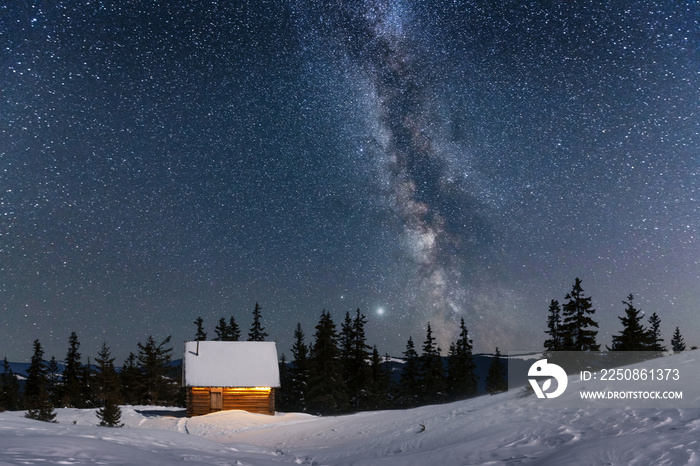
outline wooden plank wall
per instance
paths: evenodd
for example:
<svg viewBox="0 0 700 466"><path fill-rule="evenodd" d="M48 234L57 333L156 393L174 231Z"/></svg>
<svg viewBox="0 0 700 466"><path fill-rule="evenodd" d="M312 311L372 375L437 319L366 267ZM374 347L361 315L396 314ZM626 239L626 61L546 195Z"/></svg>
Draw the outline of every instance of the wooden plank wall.
<svg viewBox="0 0 700 466"><path fill-rule="evenodd" d="M223 410L239 409L254 413L271 414L269 407L270 390L240 390L228 388L224 388L223 393Z"/></svg>
<svg viewBox="0 0 700 466"><path fill-rule="evenodd" d="M275 404L274 389L270 390L257 390L229 388L223 387L223 410L230 410L237 409L255 413L274 415L275 411ZM189 417L207 414L216 410L211 410L210 396L210 392L209 388L187 387L186 405L188 418Z"/></svg>
<svg viewBox="0 0 700 466"><path fill-rule="evenodd" d="M208 388L199 388L187 387L186 399L187 415L189 417L211 413L210 404L210 392Z"/></svg>

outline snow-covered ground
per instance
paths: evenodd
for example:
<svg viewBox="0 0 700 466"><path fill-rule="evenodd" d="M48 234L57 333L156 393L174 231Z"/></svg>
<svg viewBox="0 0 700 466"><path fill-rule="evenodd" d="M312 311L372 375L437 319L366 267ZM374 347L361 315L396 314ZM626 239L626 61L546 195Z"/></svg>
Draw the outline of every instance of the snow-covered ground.
<svg viewBox="0 0 700 466"><path fill-rule="evenodd" d="M700 465L700 352L695 351L644 363L645 368L684 364L693 368L682 384L686 406L692 396L692 408L608 408L600 401L596 407L576 408L549 399L546 406L534 397L522 398L520 390L448 404L405 410L370 412L334 417L319 417L291 413L268 416L239 412L225 412L189 419L177 408L122 407L124 428L100 428L94 410L57 409L57 425L26 419L21 412L0 412L0 464L101 464L158 465L180 463L210 465L276 465L280 464L449 466L454 465ZM656 389L649 381L636 384L635 389ZM570 384L578 383L570 377Z"/></svg>

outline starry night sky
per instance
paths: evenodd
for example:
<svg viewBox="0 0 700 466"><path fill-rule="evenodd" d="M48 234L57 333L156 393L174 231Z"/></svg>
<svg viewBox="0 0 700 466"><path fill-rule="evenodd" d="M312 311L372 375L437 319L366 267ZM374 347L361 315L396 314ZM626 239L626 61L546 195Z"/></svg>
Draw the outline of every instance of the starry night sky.
<svg viewBox="0 0 700 466"><path fill-rule="evenodd" d="M70 331L77 331L85 358L106 341L119 362L151 333L159 340L172 334L177 358L181 341L194 337L193 319L201 315L211 338L218 318L234 315L246 334L256 300L263 306L263 326L288 357L294 325L300 321L309 341L323 308L339 323L358 308L368 316L368 343L394 355L401 353L409 336L422 343L429 320L445 352L463 316L478 351L542 349L549 300L562 301L578 276L597 310L600 343L610 344L629 292L645 314L659 313L666 345L678 325L688 344L700 344L700 7L697 2L610 1L295 1L10 1L0 4L0 357L28 361L32 340L39 337L48 356L65 357Z"/></svg>

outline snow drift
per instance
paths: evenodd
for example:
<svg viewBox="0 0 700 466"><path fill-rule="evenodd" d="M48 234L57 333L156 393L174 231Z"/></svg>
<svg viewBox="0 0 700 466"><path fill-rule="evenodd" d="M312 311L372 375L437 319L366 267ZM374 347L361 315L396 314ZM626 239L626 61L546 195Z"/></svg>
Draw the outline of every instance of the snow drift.
<svg viewBox="0 0 700 466"><path fill-rule="evenodd" d="M189 419L178 408L122 407L124 428L101 428L94 410L60 409L56 425L25 419L23 412L0 412L0 464L134 464L147 465L179 463L210 465L260 465L297 464L337 465L504 465L525 464L548 465L700 465L700 353L695 351L643 363L645 367L667 367L671 364L691 365L696 369L682 385L684 396L694 397L694 408L606 408L602 401L584 409L567 407L565 403L542 405L534 396L523 398L520 390L453 403L405 410L368 412L336 417L318 417L295 413L279 413L275 416L257 415L239 411L218 413ZM649 381L639 383L639 389L654 389Z"/></svg>

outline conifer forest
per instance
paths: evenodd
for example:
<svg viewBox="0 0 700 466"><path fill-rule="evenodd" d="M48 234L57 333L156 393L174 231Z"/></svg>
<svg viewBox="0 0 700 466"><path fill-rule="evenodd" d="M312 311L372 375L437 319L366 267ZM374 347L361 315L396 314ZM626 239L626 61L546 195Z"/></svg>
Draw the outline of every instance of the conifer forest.
<svg viewBox="0 0 700 466"><path fill-rule="evenodd" d="M279 359L281 388L275 392L278 411L333 415L372 410L406 408L465 399L485 392L493 394L507 390L507 360L496 346L488 358L488 365L480 376L467 324L462 317L455 332L457 338L446 351L438 346L430 323L426 323L425 334L421 340L408 339L401 357L390 357L368 342L366 336L367 317L358 309L353 313L349 312L337 323L329 312L323 310L315 327L307 334L299 322L291 329L293 340L289 358L282 352ZM148 336L120 365L116 365L106 341L95 356L82 357L78 335L73 331L68 338L68 348L63 358L51 357L47 359L40 340L33 341L29 366L22 384L5 357L0 370L0 410L27 410L27 417L52 422L55 416L54 408L95 408L103 426L120 426L120 405L184 406L184 391L181 387L181 365L175 357L171 337ZM542 351L599 351L598 329L591 297L586 294L578 277L562 303L552 298L543 323ZM634 297L631 293L622 303L619 332L613 335L611 344L603 347L608 351L668 351L661 333L661 318L655 311L647 320L634 303ZM221 317L211 333L200 316L193 320L193 341L265 341L269 336L265 330L262 307L255 302L249 329L245 334L235 316ZM670 344L671 351L678 353L687 349L680 327L676 325Z"/></svg>

